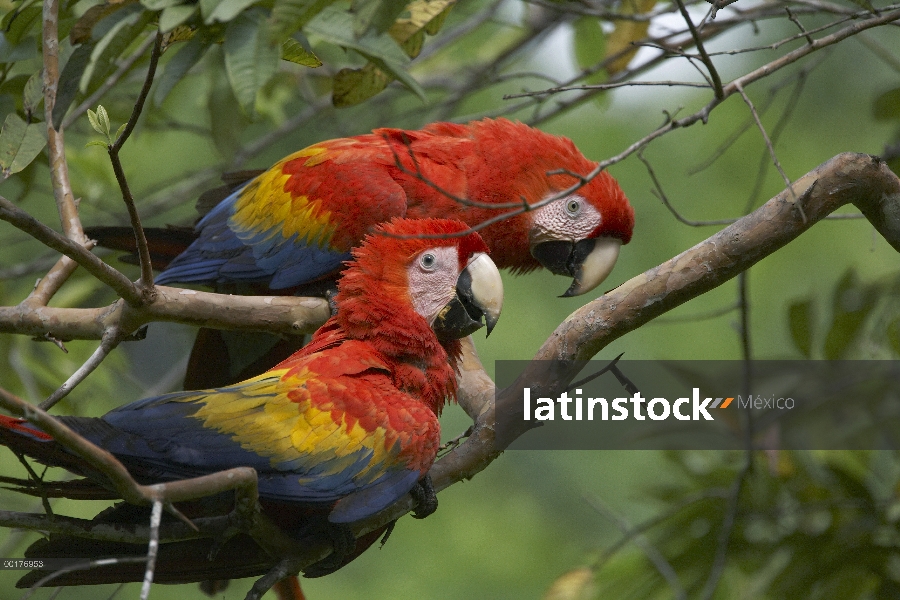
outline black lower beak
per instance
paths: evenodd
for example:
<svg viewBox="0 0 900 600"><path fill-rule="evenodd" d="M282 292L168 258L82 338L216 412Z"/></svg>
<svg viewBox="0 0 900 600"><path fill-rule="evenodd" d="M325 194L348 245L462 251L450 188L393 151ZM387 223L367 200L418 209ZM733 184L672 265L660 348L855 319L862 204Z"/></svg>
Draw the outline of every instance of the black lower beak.
<svg viewBox="0 0 900 600"><path fill-rule="evenodd" d="M539 243L532 247L532 255L546 268L554 274L573 277L573 282L563 297L579 295L591 290L606 278L616 261L621 241L613 238L603 237L583 239L576 242L568 241L550 241Z"/></svg>
<svg viewBox="0 0 900 600"><path fill-rule="evenodd" d="M485 313L472 301L471 284L471 276L467 271L463 271L458 281L456 296L441 311L435 320L433 328L439 340L444 341L463 338L475 332L483 326L482 318Z"/></svg>
<svg viewBox="0 0 900 600"><path fill-rule="evenodd" d="M596 242L594 237L576 242L566 241L554 241L544 242L535 246L532 250L532 254L543 266L556 275L563 275L573 277L577 277L581 266L594 249Z"/></svg>
<svg viewBox="0 0 900 600"><path fill-rule="evenodd" d="M495 264L484 254L478 254L470 262L457 279L455 296L439 313L433 323L432 327L440 341L447 341L468 336L481 327L486 326L488 336L497 323L502 305L503 295L502 280Z"/></svg>

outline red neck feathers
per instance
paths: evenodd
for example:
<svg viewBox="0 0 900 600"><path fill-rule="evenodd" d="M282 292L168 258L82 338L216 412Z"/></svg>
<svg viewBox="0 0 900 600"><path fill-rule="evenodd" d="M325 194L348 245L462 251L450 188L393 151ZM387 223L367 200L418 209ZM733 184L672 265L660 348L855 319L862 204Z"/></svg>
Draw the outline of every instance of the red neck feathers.
<svg viewBox="0 0 900 600"><path fill-rule="evenodd" d="M439 342L427 321L415 311L409 294L407 268L419 253L429 248L444 246L457 246L462 270L473 253L488 250L477 234L451 237L466 229L462 223L446 220L431 219L418 221L398 220L379 228L354 253L354 259L345 271L338 285L339 292L335 299L339 311L328 325L339 330L348 338L365 342L392 362L396 387L424 401L438 416L446 400L456 400L456 368L461 349L459 341ZM447 236L432 239L406 236Z"/></svg>

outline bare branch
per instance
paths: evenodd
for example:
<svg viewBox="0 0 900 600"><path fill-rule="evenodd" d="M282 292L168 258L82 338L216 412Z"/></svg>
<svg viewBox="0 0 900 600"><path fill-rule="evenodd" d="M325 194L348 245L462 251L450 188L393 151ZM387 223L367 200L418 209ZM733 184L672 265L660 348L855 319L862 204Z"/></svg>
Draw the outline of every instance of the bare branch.
<svg viewBox="0 0 900 600"><path fill-rule="evenodd" d="M726 565L727 551L739 508L741 491L752 466L753 453L749 448L745 453L745 462L732 483L727 503L726 512L719 534L718 542L710 573L699 598L703 600L709 600L713 597Z"/></svg>
<svg viewBox="0 0 900 600"><path fill-rule="evenodd" d="M142 303L143 299L137 287L121 273L108 265L87 250L81 242L65 237L38 221L15 205L4 198L0 196L0 219L5 220L49 247L67 256L83 267L96 278L110 287L121 297L131 304L138 305ZM80 222L75 211L75 218L80 230Z"/></svg>
<svg viewBox="0 0 900 600"><path fill-rule="evenodd" d="M119 155L121 149L133 131L139 118L153 81L156 69L162 50L162 34L157 32L150 58L148 70L143 86L134 105L132 113L123 130L113 144L108 147L108 153L133 227L140 263L141 271L140 286L144 302L151 302L155 294L153 283L153 272L147 240L135 204L134 199L127 182Z"/></svg>
<svg viewBox="0 0 900 600"><path fill-rule="evenodd" d="M797 18L790 9L790 7L785 7L788 17L798 28L804 35L810 44L814 43L812 36L806 30Z"/></svg>
<svg viewBox="0 0 900 600"><path fill-rule="evenodd" d="M23 303L27 305L36 306L46 306L56 293L68 279L78 266L78 263L67 256L61 256L44 277L41 278L29 296ZM94 246L93 240L87 240L84 245L85 250L91 250Z"/></svg>
<svg viewBox="0 0 900 600"><path fill-rule="evenodd" d="M655 187L653 192L673 215L679 222L692 227L729 224L733 223L738 219L728 219L701 221L689 220L682 216L673 206L664 192L654 170L647 159L643 155L643 148L637 154L638 159L644 164Z"/></svg>
<svg viewBox="0 0 900 600"><path fill-rule="evenodd" d="M120 330L116 327L112 327L105 332L102 338L101 343L95 351L81 367L50 396L38 406L43 410L48 410L65 397L91 373L92 373L118 344L121 340Z"/></svg>
<svg viewBox="0 0 900 600"><path fill-rule="evenodd" d="M712 61L706 51L702 41L684 4L683 0L675 0L682 16L687 24L696 47L712 81L712 85L716 97L720 100L724 99L724 94L720 77Z"/></svg>
<svg viewBox="0 0 900 600"><path fill-rule="evenodd" d="M625 518L619 515L596 497L589 497L588 501L593 508L615 524L624 536L628 536L638 546L668 584L675 598L682 600L687 600L687 594L680 582L674 569L662 553L645 538L642 533L631 534L634 528Z"/></svg>
<svg viewBox="0 0 900 600"><path fill-rule="evenodd" d="M153 579L159 546L159 533L162 515L163 502L156 499L153 503L150 522L150 534L146 559L146 569L144 578L141 589L140 600L148 600ZM157 40L161 39L158 35Z"/></svg>
<svg viewBox="0 0 900 600"><path fill-rule="evenodd" d="M755 122L763 138L772 160L778 171L784 181L787 188L792 189L790 186L790 180L784 171L778 159L772 143L766 131L752 102L743 89L740 83L736 83L736 88L749 108Z"/></svg>
<svg viewBox="0 0 900 600"><path fill-rule="evenodd" d="M300 335L313 332L326 321L330 314L327 301L321 298L284 296L233 296L157 285L157 296L152 304L138 307L132 306L121 300L106 307L85 309L46 307L0 307L0 333L15 333L38 336L50 333L61 339L101 339L110 327L118 327L123 334L134 332L141 326L154 321L176 322L211 328L248 331L265 331L285 335Z"/></svg>
<svg viewBox="0 0 900 600"><path fill-rule="evenodd" d="M44 0L42 16L43 20L42 41L45 118L48 132L48 149L52 186L63 231L68 239L76 243L85 243L85 239L69 177L62 130L58 131L53 128L53 112L59 80L59 55L58 22L59 0Z"/></svg>

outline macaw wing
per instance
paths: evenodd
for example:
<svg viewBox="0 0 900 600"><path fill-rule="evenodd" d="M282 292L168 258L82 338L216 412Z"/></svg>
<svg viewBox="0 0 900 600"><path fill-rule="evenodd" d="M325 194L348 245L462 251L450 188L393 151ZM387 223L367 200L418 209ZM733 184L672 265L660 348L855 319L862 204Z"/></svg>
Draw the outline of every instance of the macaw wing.
<svg viewBox="0 0 900 600"><path fill-rule="evenodd" d="M178 393L140 401L114 410L101 419L66 418L67 423L95 443L109 450L129 467L149 479L163 480L195 476L239 466L251 466L258 471L260 496L275 500L303 503L333 502L343 498L340 509L329 517L335 522L348 522L369 516L405 495L422 475L424 470L409 460L408 442L426 436L437 436L437 422L432 412L393 387L387 366L371 352L359 352L360 342L348 342L335 349L302 358L240 384L216 390ZM397 432L397 422L410 427Z"/></svg>
<svg viewBox="0 0 900 600"><path fill-rule="evenodd" d="M350 251L374 225L406 213L406 195L391 175L389 162L377 151L355 140L334 140L307 148L288 157L226 198L198 223L199 238L159 276L158 283L197 283L264 282L273 290L295 287L335 272L350 258Z"/></svg>

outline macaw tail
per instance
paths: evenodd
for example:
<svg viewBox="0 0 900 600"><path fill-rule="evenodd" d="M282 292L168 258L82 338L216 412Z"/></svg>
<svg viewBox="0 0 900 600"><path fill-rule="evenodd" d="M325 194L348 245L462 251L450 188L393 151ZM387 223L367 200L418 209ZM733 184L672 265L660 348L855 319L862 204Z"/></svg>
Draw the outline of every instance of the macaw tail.
<svg viewBox="0 0 900 600"><path fill-rule="evenodd" d="M240 534L221 544L218 540L207 538L160 543L154 580L159 583L219 582L230 579L262 576L278 563L245 534ZM119 499L118 494L102 485L105 478L84 461L69 453L50 436L21 419L0 415L0 445L6 445L17 454L31 457L45 465L61 467L88 478L71 481L46 481L36 482L8 477L0 477L0 485L32 496L83 499ZM131 560L85 569L68 571L54 578L47 585L64 586L143 581L145 564L138 559L146 555L148 545L93 539L68 535L51 534L49 538L38 540L25 551L26 558L60 558L83 559L84 564L100 558L122 558ZM263 510L273 522L302 543L322 543L322 525L327 519L329 508L273 501L260 498ZM149 522L149 507L121 503L98 514L93 520L97 525L106 524L115 527L146 526ZM232 495L220 494L216 496L177 504L178 509L189 518L228 514L232 507ZM355 549L340 564L327 571L318 571L317 576L339 569L356 558L384 534L389 525L358 538ZM18 581L17 587L30 587L52 573L48 571L31 571ZM281 584L283 593L293 592L292 583ZM67 417L62 420L77 420L89 425L84 417ZM176 519L164 513L163 524ZM302 592L298 595L283 597L295 600L303 599Z"/></svg>
<svg viewBox="0 0 900 600"><path fill-rule="evenodd" d="M160 543L154 573L154 582L162 584L201 583L201 589L221 591L227 580L262 576L278 563L278 559L270 556L246 534L239 534L222 543L218 540L207 538ZM86 564L97 559L119 559L110 564L65 572L47 582L47 586L91 585L143 581L146 565L141 559L147 555L147 543L129 543L91 539L69 535L51 534L49 538L38 540L26 549L24 557L32 559L75 559ZM92 521L97 525L109 525L112 530L119 528L126 529L149 523L150 507L121 503L98 514ZM223 496L186 503L179 503L178 508L190 518L195 518L216 503L220 509ZM382 536L385 527L359 538L355 548L335 570L351 562ZM35 569L22 577L16 584L18 588L30 588L53 572ZM299 583L285 580L279 587L279 593L286 599L303 600ZM322 543L319 533L300 538L311 543ZM176 522L176 518L164 513L163 525ZM309 511L301 511L300 520L310 519ZM286 514L276 512L276 522Z"/></svg>
<svg viewBox="0 0 900 600"><path fill-rule="evenodd" d="M199 236L192 227L181 227L169 226L161 228L144 228L152 265L155 270L163 270ZM128 253L120 257L120 261L131 264L139 264L135 237L132 227L114 226L94 226L85 228L85 235L90 239L96 240L98 246Z"/></svg>

